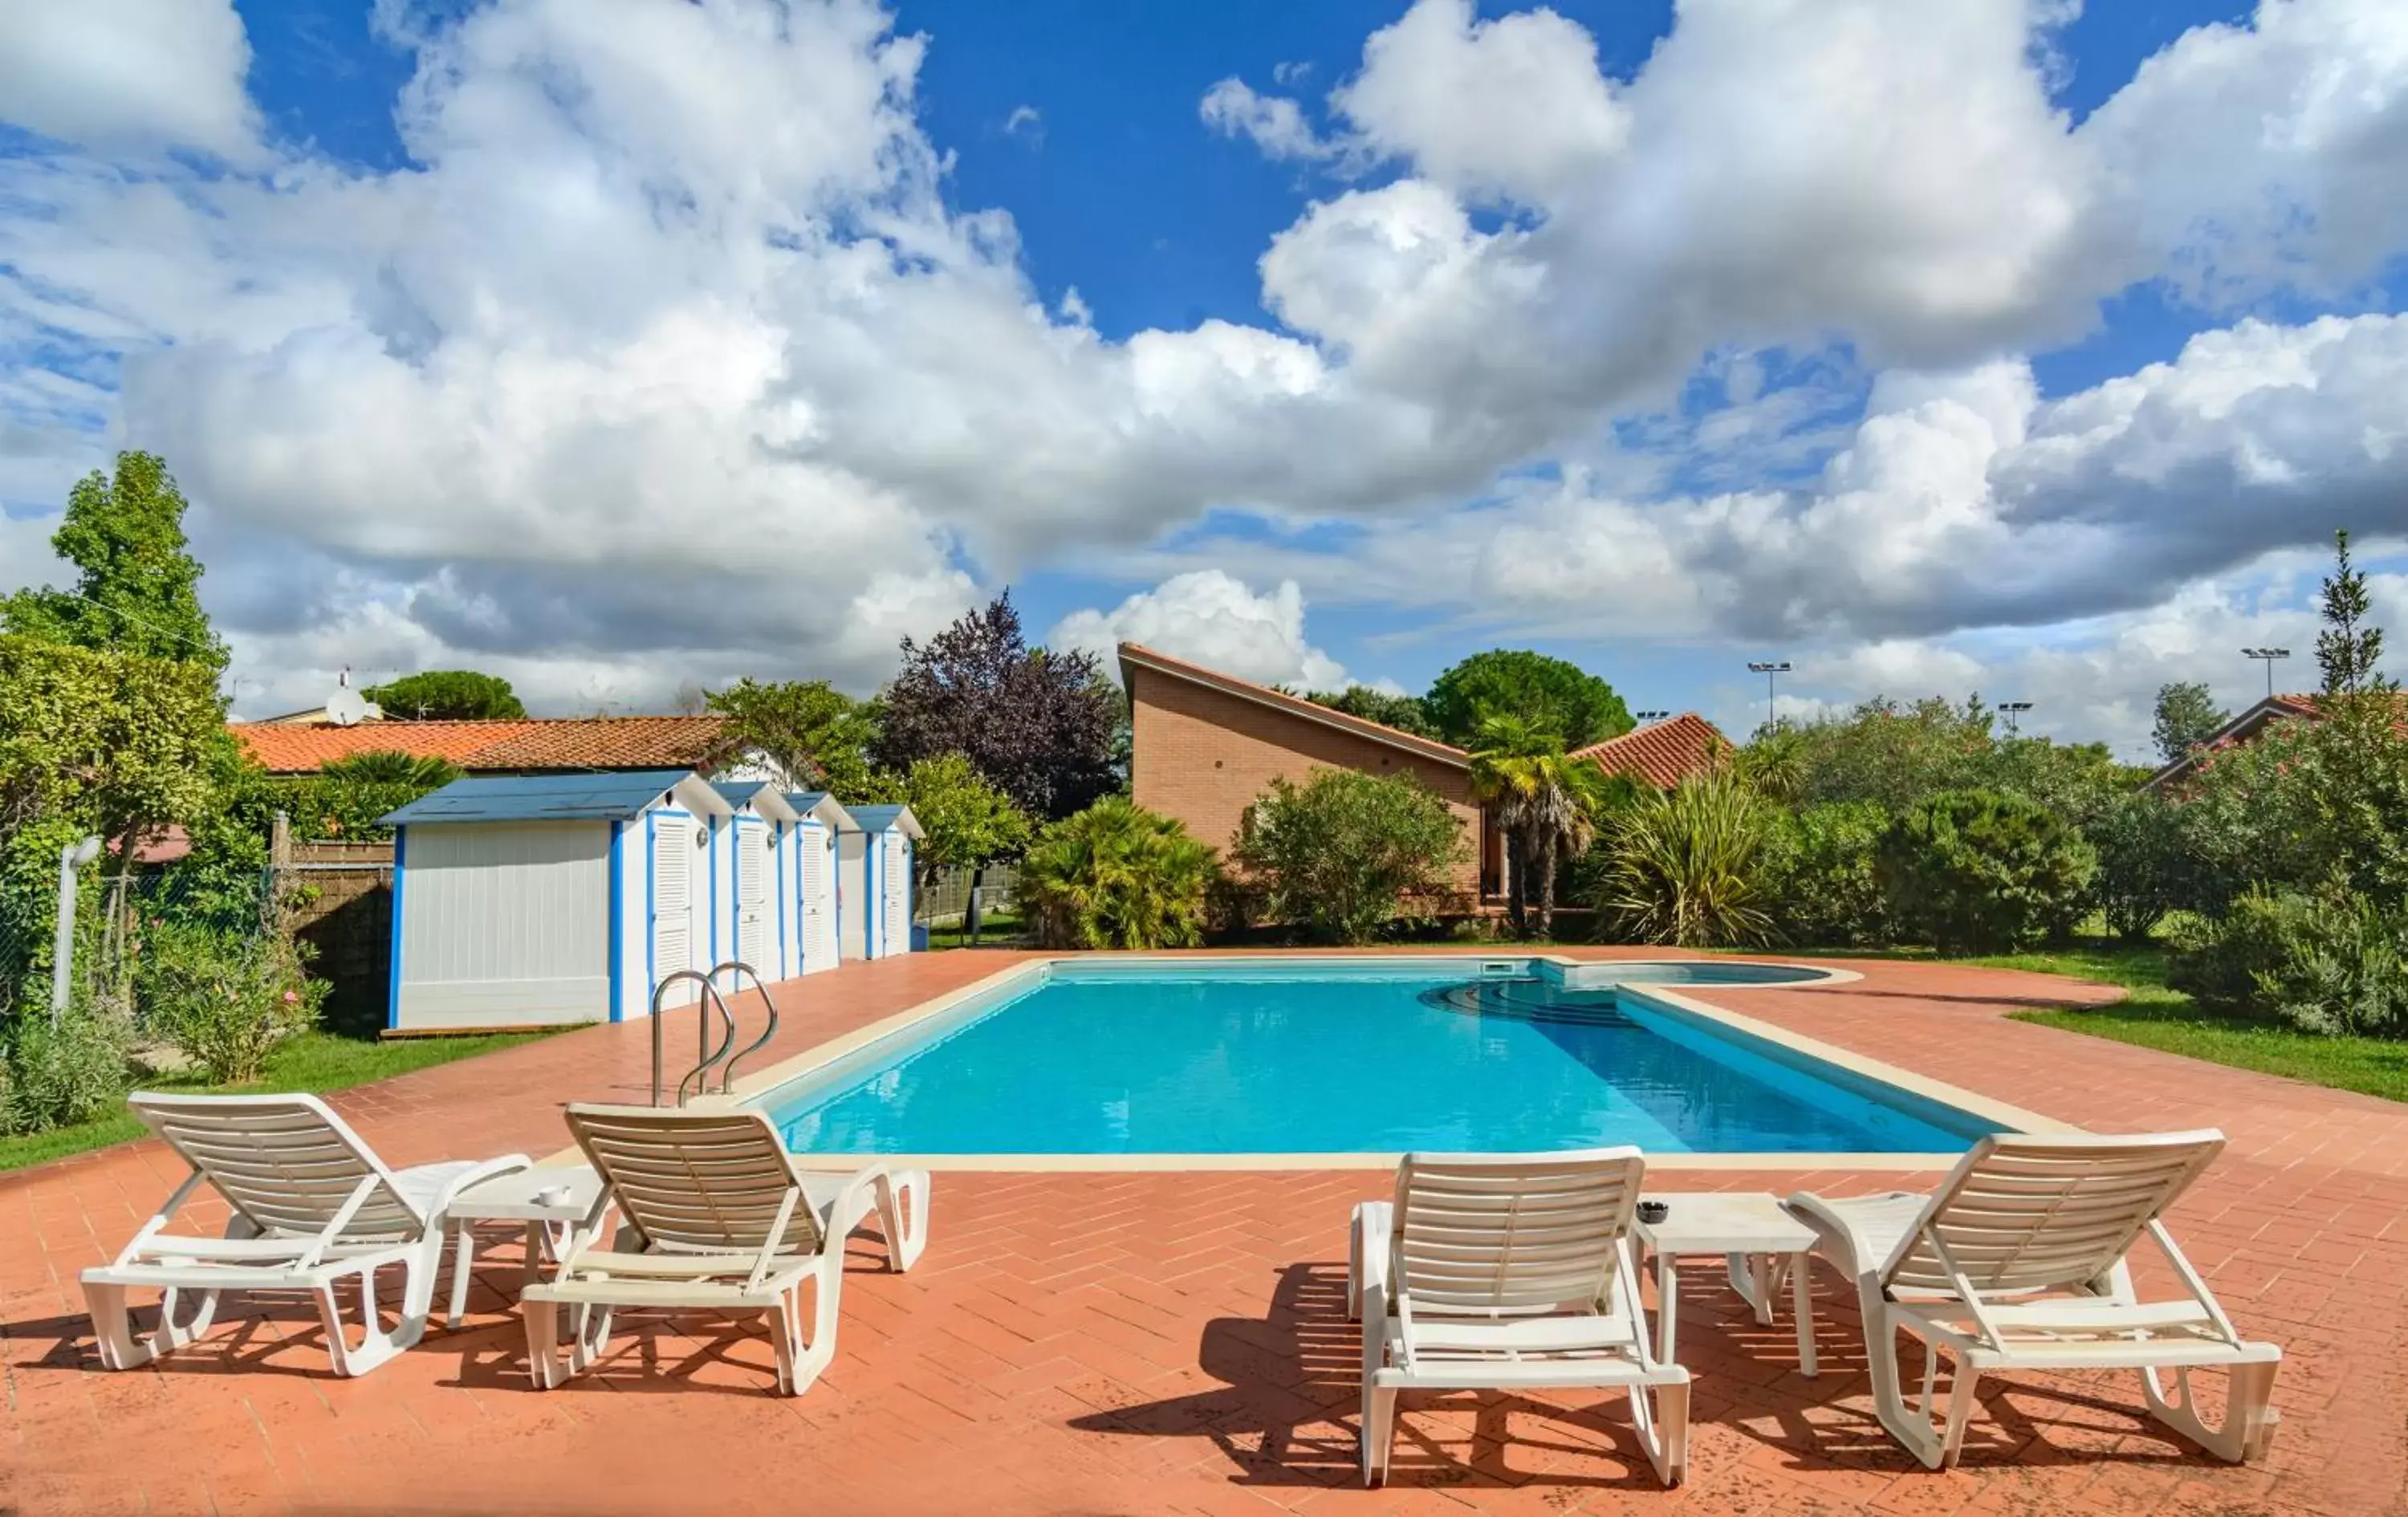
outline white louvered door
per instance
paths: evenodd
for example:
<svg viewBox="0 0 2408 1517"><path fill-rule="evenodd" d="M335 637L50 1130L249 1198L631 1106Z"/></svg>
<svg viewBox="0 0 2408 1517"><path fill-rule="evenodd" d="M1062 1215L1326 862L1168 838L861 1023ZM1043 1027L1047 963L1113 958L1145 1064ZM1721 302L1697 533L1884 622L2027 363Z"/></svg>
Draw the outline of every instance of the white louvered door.
<svg viewBox="0 0 2408 1517"><path fill-rule="evenodd" d="M882 956L909 952L910 944L910 867L907 837L899 831L889 831L884 837L884 860L881 874L882 918L879 952Z"/></svg>
<svg viewBox="0 0 2408 1517"><path fill-rule="evenodd" d="M834 966L837 951L834 918L832 835L818 827L805 827L800 833L796 848L799 864L798 899L799 916L802 925L802 971L809 974Z"/></svg>
<svg viewBox="0 0 2408 1517"><path fill-rule="evenodd" d="M745 818L737 824L737 925L736 945L738 956L766 980L778 979L778 967L770 957L768 870L770 863L768 828L762 823Z"/></svg>
<svg viewBox="0 0 2408 1517"><path fill-rule="evenodd" d="M655 982L693 965L692 925L694 828L690 818L656 816L652 818L651 861L652 971ZM690 982L672 993L668 1005L691 1004L697 993Z"/></svg>

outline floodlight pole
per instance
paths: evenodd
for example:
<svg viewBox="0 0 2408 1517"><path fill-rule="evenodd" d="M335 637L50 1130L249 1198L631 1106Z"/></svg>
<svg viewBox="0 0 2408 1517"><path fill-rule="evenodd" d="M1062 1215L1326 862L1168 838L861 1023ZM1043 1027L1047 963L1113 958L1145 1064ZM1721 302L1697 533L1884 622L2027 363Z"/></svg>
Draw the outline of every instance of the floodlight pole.
<svg viewBox="0 0 2408 1517"><path fill-rule="evenodd" d="M2001 702L1998 708L2007 719L2010 737L2019 737L2019 715L2032 709L2034 703L2028 701Z"/></svg>
<svg viewBox="0 0 2408 1517"><path fill-rule="evenodd" d="M2287 648L2250 648L2242 650L2243 656L2261 663L2265 668L2267 699L2271 700L2274 694L2273 671L2275 661L2288 658L2291 652Z"/></svg>
<svg viewBox="0 0 2408 1517"><path fill-rule="evenodd" d="M50 1007L51 1024L55 1030L71 996L78 880L78 870L97 857L103 841L95 835L61 848Z"/></svg>
<svg viewBox="0 0 2408 1517"><path fill-rule="evenodd" d="M1749 661L1748 667L1751 672L1765 674L1768 685L1768 711L1766 726L1769 730L1775 723L1775 682L1779 674L1792 671L1792 664L1787 661Z"/></svg>

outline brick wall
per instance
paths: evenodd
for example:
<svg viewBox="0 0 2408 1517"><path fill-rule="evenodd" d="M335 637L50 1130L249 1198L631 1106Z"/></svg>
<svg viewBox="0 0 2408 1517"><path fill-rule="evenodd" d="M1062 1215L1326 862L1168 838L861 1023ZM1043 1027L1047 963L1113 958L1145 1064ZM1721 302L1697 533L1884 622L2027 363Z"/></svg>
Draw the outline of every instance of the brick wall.
<svg viewBox="0 0 2408 1517"><path fill-rule="evenodd" d="M1455 872L1455 886L1475 895L1479 885L1480 809L1472 799L1467 771L1154 669L1131 665L1128 670L1133 723L1132 789L1136 804L1178 819L1197 838L1227 853L1245 809L1277 777L1303 782L1316 767L1345 767L1373 774L1412 773L1443 799L1463 826L1469 850Z"/></svg>

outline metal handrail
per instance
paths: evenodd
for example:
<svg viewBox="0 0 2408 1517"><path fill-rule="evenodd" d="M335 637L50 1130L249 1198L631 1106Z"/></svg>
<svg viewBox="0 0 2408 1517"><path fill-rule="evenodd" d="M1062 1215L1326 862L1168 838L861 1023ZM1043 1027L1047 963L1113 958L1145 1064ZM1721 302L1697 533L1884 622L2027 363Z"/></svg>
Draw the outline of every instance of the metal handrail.
<svg viewBox="0 0 2408 1517"><path fill-rule="evenodd" d="M779 1027L780 1015L767 985L750 965L739 960L728 960L715 966L709 973L713 981L723 973L735 972L750 979L760 995L767 1014L766 1025L758 1037L740 1050L727 1055L721 1068L722 1080L721 1092L727 1095L732 1089L733 1077L739 1062L767 1045L774 1038ZM731 1018L730 1042L733 1038L733 1023ZM733 993L738 987L731 983L730 989Z"/></svg>
<svg viewBox="0 0 2408 1517"><path fill-rule="evenodd" d="M697 1001L698 1063L682 1077L677 1088L676 1104L684 1105L686 1086L699 1075L704 1077L700 1095L707 1089L707 1072L727 1054L736 1038L736 1021L710 975L686 968L664 977L655 986L651 1004L652 1069L650 1104L660 1107L664 1070L664 997L672 986L691 980L701 989ZM712 1048L708 1009L716 1007L724 1029L717 1048Z"/></svg>

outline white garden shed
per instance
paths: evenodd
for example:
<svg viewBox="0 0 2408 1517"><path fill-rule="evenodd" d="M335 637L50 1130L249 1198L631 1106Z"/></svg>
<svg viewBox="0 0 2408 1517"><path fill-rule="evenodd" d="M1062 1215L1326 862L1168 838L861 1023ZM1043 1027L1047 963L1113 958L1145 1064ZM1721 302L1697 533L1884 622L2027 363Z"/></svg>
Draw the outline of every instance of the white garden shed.
<svg viewBox="0 0 2408 1517"><path fill-rule="evenodd" d="M838 890L839 836L858 826L851 813L825 792L797 792L785 796L798 816L792 839L792 866L785 878L792 903L789 919L796 925L791 939L795 952L787 972L791 975L810 974L836 967L841 959L840 897Z"/></svg>
<svg viewBox="0 0 2408 1517"><path fill-rule="evenodd" d="M738 959L752 966L765 980L774 981L834 966L838 962L835 852L838 832L853 823L844 808L824 793L784 793L764 780L718 781L713 787L733 813L714 835L711 880L713 959Z"/></svg>
<svg viewBox="0 0 2408 1517"><path fill-rule="evenodd" d="M849 807L853 828L838 833L840 956L846 960L881 958L911 951L914 848L924 833L907 805Z"/></svg>
<svg viewBox="0 0 2408 1517"><path fill-rule="evenodd" d="M656 980L681 968L710 966L713 839L727 829L735 811L711 785L688 770L476 778L460 780L382 818L395 830L388 1028L407 1032L554 1025L644 1016Z"/></svg>

